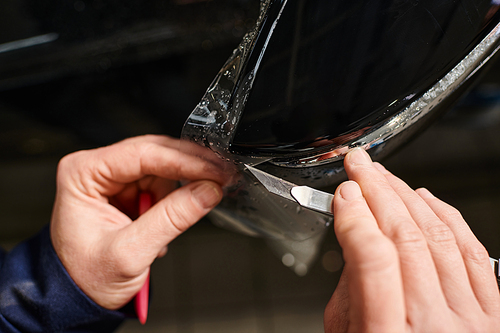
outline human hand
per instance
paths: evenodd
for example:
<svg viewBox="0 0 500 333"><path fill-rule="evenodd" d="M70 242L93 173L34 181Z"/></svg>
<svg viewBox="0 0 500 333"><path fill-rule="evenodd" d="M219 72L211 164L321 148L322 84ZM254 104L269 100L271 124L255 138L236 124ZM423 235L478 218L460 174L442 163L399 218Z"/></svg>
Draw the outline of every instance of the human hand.
<svg viewBox="0 0 500 333"><path fill-rule="evenodd" d="M57 178L57 191L51 223L51 238L55 251L71 277L84 293L104 308L115 310L128 303L142 287L148 275L150 265L156 258L165 254L167 244L195 223L219 203L222 197L221 186L223 177L215 166L202 159L181 153L178 149L178 140L162 136L143 136L125 140L110 146L93 150L76 152L65 157L59 163ZM157 203L142 215L138 217L138 197L141 192L150 192ZM175 190L178 180L191 180L189 184Z"/></svg>
<svg viewBox="0 0 500 333"><path fill-rule="evenodd" d="M426 189L413 190L401 180L390 173L380 164L372 162L367 153L361 149L356 149L345 156L345 168L350 180L338 186L334 200L335 232L343 251L345 266L341 279L325 311L325 332L498 332L500 325L500 296L497 283L491 268L487 251L475 237L457 210L435 197Z"/></svg>

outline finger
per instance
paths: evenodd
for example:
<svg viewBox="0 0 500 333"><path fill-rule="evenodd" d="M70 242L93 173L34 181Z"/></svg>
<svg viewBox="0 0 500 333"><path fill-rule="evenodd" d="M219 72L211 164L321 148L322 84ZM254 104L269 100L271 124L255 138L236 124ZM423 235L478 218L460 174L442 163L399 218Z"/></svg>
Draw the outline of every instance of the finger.
<svg viewBox="0 0 500 333"><path fill-rule="evenodd" d="M120 230L113 245L113 250L116 256L120 257L123 262L120 269L128 275L133 276L141 274L154 260L170 242L198 221L219 203L222 197L222 190L217 183L210 181L196 181L178 189L157 203L135 221Z"/></svg>
<svg viewBox="0 0 500 333"><path fill-rule="evenodd" d="M500 311L500 296L497 283L489 262L489 256L485 248L477 239L461 215L458 210L442 201L434 196L427 189L418 189L417 193L430 207L441 220L452 230L455 237L466 267L470 283L479 303L484 311L490 314L498 314Z"/></svg>
<svg viewBox="0 0 500 333"><path fill-rule="evenodd" d="M406 320L402 282L398 255L394 245L380 230L376 221L362 195L359 186L353 181L343 183L337 190L334 197L335 233L342 248L345 261L345 270L349 277L348 287L349 299L349 315L350 331L362 331L368 329L372 331L386 332L390 331L401 332L405 330Z"/></svg>
<svg viewBox="0 0 500 333"><path fill-rule="evenodd" d="M122 183L128 183L140 179L146 175L152 175L167 179L176 180L187 179L185 180L207 179L217 181L222 180L222 176L215 167L214 165L202 159L182 153L178 149L161 145L154 142L141 141L133 144L110 146L94 150L95 156L91 156L91 161L97 160L94 165L101 174L103 178Z"/></svg>
<svg viewBox="0 0 500 333"><path fill-rule="evenodd" d="M479 310L479 305L474 294L471 289L465 265L453 232L447 225L440 220L425 201L403 181L395 176L387 170L380 164L374 162L374 166L384 175L391 186L403 201L413 219L422 232L425 238L436 268L443 292L447 300L449 306L457 313L463 316L470 314L474 306Z"/></svg>
<svg viewBox="0 0 500 333"><path fill-rule="evenodd" d="M349 319L349 295L348 290L347 275L344 270L341 276L338 284L332 296L325 309L324 318L324 327L326 333L344 333L348 331Z"/></svg>
<svg viewBox="0 0 500 333"><path fill-rule="evenodd" d="M142 140L138 142L134 141L124 142L115 145L88 151L83 151L71 154L62 159L59 165L58 173L60 186L67 186L67 182L74 182L78 190L94 197L111 196L121 191L125 184L137 181L147 175L152 175L173 180L185 179L189 180L206 179L221 183L224 183L224 174L212 164L202 159L182 153L177 149L166 147L155 142ZM74 178L75 168L80 168L78 176Z"/></svg>
<svg viewBox="0 0 500 333"><path fill-rule="evenodd" d="M163 146L178 149L180 144L180 140L169 136L163 135L157 135L150 134L128 138L125 139L114 144L117 145L124 145L135 144L143 142L155 143Z"/></svg>
<svg viewBox="0 0 500 333"><path fill-rule="evenodd" d="M363 149L357 148L347 154L344 164L349 179L353 180L360 185L362 192L382 231L391 238L395 238L400 230L401 225L411 228L412 231L418 231L404 203L388 182L384 175L377 170L368 154Z"/></svg>
<svg viewBox="0 0 500 333"><path fill-rule="evenodd" d="M447 307L446 301L441 288L437 272L425 238L413 220L401 197L396 193L382 173L376 169L368 154L363 149L355 149L346 156L345 168L349 178L357 182L360 186L367 203L383 233L393 241L397 248L399 255L404 288L409 316L409 320L425 324L430 321L433 316L440 316ZM412 311L422 307L427 308L432 316L424 316L421 311Z"/></svg>
<svg viewBox="0 0 500 333"><path fill-rule="evenodd" d="M176 189L178 186L178 182L162 178L150 176L146 176L139 181L125 185L121 191L115 195L109 198L109 203L113 205L132 219L135 219L140 215L138 210L139 206L138 202L139 194L143 192L152 193L153 203L158 201L165 197L169 193Z"/></svg>
<svg viewBox="0 0 500 333"><path fill-rule="evenodd" d="M155 143L170 148L178 150L184 154L199 158L213 164L216 168L225 170L228 169L228 163L226 163L211 150L199 144L183 139L182 140L163 135L146 135L129 138L117 143L118 144L126 144L146 142Z"/></svg>

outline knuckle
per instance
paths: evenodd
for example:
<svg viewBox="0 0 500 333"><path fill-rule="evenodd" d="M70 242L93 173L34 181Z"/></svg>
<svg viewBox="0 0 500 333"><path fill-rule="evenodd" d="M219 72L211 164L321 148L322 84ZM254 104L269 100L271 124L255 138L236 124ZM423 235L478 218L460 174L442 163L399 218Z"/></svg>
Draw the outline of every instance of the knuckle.
<svg viewBox="0 0 500 333"><path fill-rule="evenodd" d="M435 244L446 245L444 244L454 245L456 244L456 240L454 235L451 229L444 224L440 223L430 226L423 230L425 234L427 241Z"/></svg>
<svg viewBox="0 0 500 333"><path fill-rule="evenodd" d="M479 242L474 240L464 244L462 252L463 257L467 260L478 264L483 263L488 260L489 260L489 256L488 252L484 246Z"/></svg>
<svg viewBox="0 0 500 333"><path fill-rule="evenodd" d="M384 244L379 244L378 250L373 248L374 252L376 250L380 253L375 256L371 255L370 260L368 260L361 265L363 269L369 272L384 272L393 269L393 267L399 263L397 253L394 245Z"/></svg>
<svg viewBox="0 0 500 333"><path fill-rule="evenodd" d="M126 145L139 143L144 141L151 140L155 137L155 135L149 134L144 134L146 135L142 135L126 138L114 144L115 145Z"/></svg>
<svg viewBox="0 0 500 333"><path fill-rule="evenodd" d="M79 159L82 158L80 157L86 153L83 151L79 151L67 155L62 158L59 162L57 172L58 170L58 174L63 174L71 170Z"/></svg>
<svg viewBox="0 0 500 333"><path fill-rule="evenodd" d="M155 143L146 141L138 141L140 142L136 142L133 144L138 151L143 152L147 152L154 148L156 145Z"/></svg>
<svg viewBox="0 0 500 333"><path fill-rule="evenodd" d="M372 272L382 272L393 267L398 261L398 253L395 244L385 236L375 235L369 235L364 238L364 242L357 252L356 257L357 255L356 262L363 271Z"/></svg>
<svg viewBox="0 0 500 333"><path fill-rule="evenodd" d="M346 210L350 208L350 215L345 214L343 215L337 212L337 217L334 224L335 232L340 235L357 239L358 233L364 229L362 222L366 221L368 218L352 208L357 208L357 206L349 203Z"/></svg>
<svg viewBox="0 0 500 333"><path fill-rule="evenodd" d="M400 248L411 251L422 251L427 249L427 243L421 231L417 228L411 225L397 227L393 233L392 238L395 244Z"/></svg>
<svg viewBox="0 0 500 333"><path fill-rule="evenodd" d="M154 143L140 140L134 140L138 138L133 138L129 141L125 140L115 145L107 147L107 148L112 149L120 149L121 153L126 155L131 156L137 159L139 159L148 154L154 147Z"/></svg>
<svg viewBox="0 0 500 333"><path fill-rule="evenodd" d="M456 221L461 220L463 219L462 215L459 210L454 207L447 204L446 203L446 207L442 213L442 217L444 221Z"/></svg>
<svg viewBox="0 0 500 333"><path fill-rule="evenodd" d="M152 149L153 144L149 142L144 142L141 141L137 142L132 142L130 146L126 147L128 151L129 154L137 156L142 159L145 155L146 157L149 151L150 152Z"/></svg>
<svg viewBox="0 0 500 333"><path fill-rule="evenodd" d="M89 151L78 151L65 156L59 161L57 168L57 173L56 178L58 186L67 187L68 182L73 182L81 176L82 172L82 161L86 161L88 159Z"/></svg>

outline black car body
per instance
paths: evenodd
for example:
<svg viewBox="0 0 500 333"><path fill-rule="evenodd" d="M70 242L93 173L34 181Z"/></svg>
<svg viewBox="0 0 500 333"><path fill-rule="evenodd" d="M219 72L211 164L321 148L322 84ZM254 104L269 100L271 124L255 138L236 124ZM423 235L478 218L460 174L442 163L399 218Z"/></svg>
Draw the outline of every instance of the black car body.
<svg viewBox="0 0 500 333"><path fill-rule="evenodd" d="M9 1L1 3L0 64L0 98L4 104L14 105L23 113L52 125L71 129L85 146L106 144L144 131L178 135L185 119L184 138L200 144L213 154L229 161L243 176L242 184L232 184L232 193L212 215L219 224L250 234L269 237L277 241L283 253L301 241L303 258L297 264L309 263L330 219L279 200L259 187L245 171L244 164L251 164L268 173L298 184L316 187L334 186L344 179L342 157L353 147L364 147L376 159L383 158L424 128L458 99L494 56L499 44L499 3L495 1L463 0L391 0L338 2L314 0L164 1L111 0L43 1ZM252 200L265 197L270 206L256 208ZM206 61L213 50L223 50L214 61ZM211 85L199 78L216 75Z"/></svg>

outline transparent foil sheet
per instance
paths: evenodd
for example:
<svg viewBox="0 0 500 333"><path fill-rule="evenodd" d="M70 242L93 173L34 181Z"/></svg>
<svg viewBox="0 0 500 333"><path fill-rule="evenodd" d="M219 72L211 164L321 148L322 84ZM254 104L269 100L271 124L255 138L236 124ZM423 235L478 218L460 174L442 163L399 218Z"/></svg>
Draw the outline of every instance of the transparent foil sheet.
<svg viewBox="0 0 500 333"><path fill-rule="evenodd" d="M279 5L283 11L287 1L262 1L261 6L261 14L254 29L248 33L217 75L205 94L185 123L181 137L181 151L205 159L218 167L225 176L226 181L224 185L225 197L209 216L214 224L249 235L268 238L273 244L272 248L286 250L298 258L308 258L296 263L307 268L314 259L311 253L316 253L321 240L333 218L301 207L298 203L282 198L267 191L243 165L246 164L254 166L266 161L266 158L254 156L237 156L228 151L237 125L242 113L255 77L258 73L259 61L253 69L243 71L245 63L251 52L257 38L266 38L266 43L262 50L258 50L262 57L279 17L273 23L266 36L262 36L260 29L266 17L266 13L270 5ZM308 240L307 246L290 246L290 242L303 242ZM300 248L308 249L302 252ZM300 249L294 252L293 248Z"/></svg>

